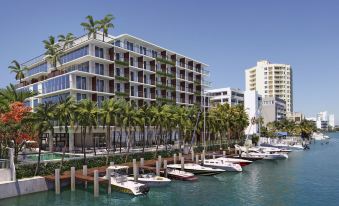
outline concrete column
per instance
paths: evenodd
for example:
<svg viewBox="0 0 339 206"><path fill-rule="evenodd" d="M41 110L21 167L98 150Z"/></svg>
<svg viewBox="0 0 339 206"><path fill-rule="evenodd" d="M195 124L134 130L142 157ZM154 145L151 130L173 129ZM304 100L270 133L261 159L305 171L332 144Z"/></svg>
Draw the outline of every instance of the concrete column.
<svg viewBox="0 0 339 206"><path fill-rule="evenodd" d="M223 157L227 156L226 155L226 151L223 151Z"/></svg>
<svg viewBox="0 0 339 206"><path fill-rule="evenodd" d="M173 157L173 163L176 164L177 160L177 154L174 154Z"/></svg>
<svg viewBox="0 0 339 206"><path fill-rule="evenodd" d="M11 181L16 181L16 170L14 160L14 148L9 148L8 151L9 155L9 159L11 175Z"/></svg>
<svg viewBox="0 0 339 206"><path fill-rule="evenodd" d="M94 197L98 197L99 195L99 175L98 170L94 170Z"/></svg>
<svg viewBox="0 0 339 206"><path fill-rule="evenodd" d="M83 165L83 175L86 176L87 176L87 165ZM87 188L87 181L85 181L85 188Z"/></svg>
<svg viewBox="0 0 339 206"><path fill-rule="evenodd" d="M164 160L164 174L167 179L167 171L168 173L167 168L167 160Z"/></svg>
<svg viewBox="0 0 339 206"><path fill-rule="evenodd" d="M194 161L194 151L193 147L191 153L192 161Z"/></svg>
<svg viewBox="0 0 339 206"><path fill-rule="evenodd" d="M199 155L197 153L195 160L196 160L196 164L199 164Z"/></svg>
<svg viewBox="0 0 339 206"><path fill-rule="evenodd" d="M55 169L55 194L60 194L60 169Z"/></svg>
<svg viewBox="0 0 339 206"><path fill-rule="evenodd" d="M75 191L75 167L71 167L71 191Z"/></svg>
<svg viewBox="0 0 339 206"><path fill-rule="evenodd" d="M133 171L134 181L138 181L137 166L136 159L133 159Z"/></svg>
<svg viewBox="0 0 339 206"><path fill-rule="evenodd" d="M160 176L160 165L159 161L156 161L156 175L159 176Z"/></svg>
<svg viewBox="0 0 339 206"><path fill-rule="evenodd" d="M106 169L106 177L108 181L108 194L111 194L111 169Z"/></svg>
<svg viewBox="0 0 339 206"><path fill-rule="evenodd" d="M184 171L184 157L181 157L181 170Z"/></svg>
<svg viewBox="0 0 339 206"><path fill-rule="evenodd" d="M161 169L162 165L162 158L160 154L158 157L159 166Z"/></svg>
<svg viewBox="0 0 339 206"><path fill-rule="evenodd" d="M71 130L69 132L69 152L72 153L73 153L74 149L74 132L75 131Z"/></svg>

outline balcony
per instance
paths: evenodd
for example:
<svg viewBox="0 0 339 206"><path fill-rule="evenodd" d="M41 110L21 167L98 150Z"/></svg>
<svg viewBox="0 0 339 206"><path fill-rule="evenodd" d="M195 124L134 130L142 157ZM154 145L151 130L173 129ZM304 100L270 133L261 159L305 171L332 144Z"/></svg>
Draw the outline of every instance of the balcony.
<svg viewBox="0 0 339 206"><path fill-rule="evenodd" d="M117 81L128 82L129 80L129 78L128 77L120 76L116 75L115 78Z"/></svg>

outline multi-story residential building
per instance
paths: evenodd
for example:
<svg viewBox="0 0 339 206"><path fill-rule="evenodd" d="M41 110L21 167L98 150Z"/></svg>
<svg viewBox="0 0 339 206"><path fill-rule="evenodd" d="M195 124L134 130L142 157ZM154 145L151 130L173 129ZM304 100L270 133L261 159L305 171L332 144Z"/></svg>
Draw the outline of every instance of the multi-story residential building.
<svg viewBox="0 0 339 206"><path fill-rule="evenodd" d="M239 89L236 89L228 87L227 88L223 88L208 90L206 92L206 97L207 95L210 99L210 103L212 106L218 104L222 104L227 103L232 106L232 105L243 104L244 102L244 92Z"/></svg>
<svg viewBox="0 0 339 206"><path fill-rule="evenodd" d="M268 61L264 60L262 61L258 61L256 66L245 70L246 86L246 90L256 91L264 97L278 97L282 99L286 102L286 113L293 113L293 82L292 69L290 65L286 64L273 64Z"/></svg>
<svg viewBox="0 0 339 206"><path fill-rule="evenodd" d="M305 119L305 117L303 113L299 112L294 112L292 113L287 113L286 116L287 119L294 122L299 123L303 120Z"/></svg>
<svg viewBox="0 0 339 206"><path fill-rule="evenodd" d="M327 111L322 111L324 112L320 112L317 114L316 123L317 128L320 129L324 130L331 129L335 127L334 116L334 114L330 114L330 116Z"/></svg>
<svg viewBox="0 0 339 206"><path fill-rule="evenodd" d="M245 134L248 135L258 134L260 131L259 132L260 127L257 121L261 116L262 101L262 97L257 91L253 91L247 90L244 93L244 107L246 112L248 116L249 121L249 125L245 130Z"/></svg>
<svg viewBox="0 0 339 206"><path fill-rule="evenodd" d="M59 101L62 97L72 96L78 101L85 99L90 99L97 102L100 107L103 100L109 98L124 98L129 101L133 101L136 105L140 106L146 104L167 103L176 104L184 106L201 105L204 89L210 85L206 80L208 73L206 70L207 65L201 62L177 53L136 37L127 34L123 34L115 37L112 36L104 37L99 32L95 39L86 35L76 39L72 45L65 49L64 54L60 57L60 61L55 68L46 60L45 55L41 55L22 64L28 68L25 77L18 86L18 90L29 90L36 91L37 95L27 100L25 103L33 108L42 103L50 102L54 103ZM70 147L74 144L74 140L69 140ZM96 131L98 134L103 131ZM93 140L89 140L90 145Z"/></svg>
<svg viewBox="0 0 339 206"><path fill-rule="evenodd" d="M262 108L261 113L264 121L264 125L267 125L267 123L275 121L278 121L286 118L286 105L285 101L277 97L264 97L262 101Z"/></svg>
<svg viewBox="0 0 339 206"><path fill-rule="evenodd" d="M335 128L335 119L334 114L330 114L329 117L329 123L328 124L330 128L331 126L331 129Z"/></svg>

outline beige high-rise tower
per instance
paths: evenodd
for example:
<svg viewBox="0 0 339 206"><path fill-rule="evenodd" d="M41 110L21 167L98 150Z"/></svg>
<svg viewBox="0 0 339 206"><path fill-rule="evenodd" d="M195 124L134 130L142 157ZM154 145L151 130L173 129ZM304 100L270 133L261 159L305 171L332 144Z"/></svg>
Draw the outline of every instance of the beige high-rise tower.
<svg viewBox="0 0 339 206"><path fill-rule="evenodd" d="M286 104L286 113L289 114L293 112L293 82L292 69L290 65L286 64L273 64L266 60L261 60L263 61L258 61L256 66L245 70L246 90L254 90L258 91L258 93L264 97L277 97L285 100Z"/></svg>

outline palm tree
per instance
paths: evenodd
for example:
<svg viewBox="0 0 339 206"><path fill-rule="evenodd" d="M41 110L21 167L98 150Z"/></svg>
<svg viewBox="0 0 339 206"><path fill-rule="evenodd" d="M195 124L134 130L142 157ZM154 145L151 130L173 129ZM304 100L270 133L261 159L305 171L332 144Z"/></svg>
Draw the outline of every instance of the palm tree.
<svg viewBox="0 0 339 206"><path fill-rule="evenodd" d="M7 107L9 103L18 102L23 102L28 98L33 97L36 93L32 91L28 90L17 90L13 84L11 84L5 88L0 89L0 103L7 104Z"/></svg>
<svg viewBox="0 0 339 206"><path fill-rule="evenodd" d="M69 96L65 99L60 99L59 103L56 107L55 111L57 122L58 120L59 126L60 128L65 130L66 137L69 137L69 127L73 128L74 124L74 119L75 103L73 98ZM60 169L62 169L62 166L65 154L67 144L66 142L63 149L63 153L61 162Z"/></svg>
<svg viewBox="0 0 339 206"><path fill-rule="evenodd" d="M36 135L39 139L39 145L38 160L35 172L35 176L39 174L39 170L41 158L42 142L42 135L46 132L51 130L53 135L54 128L53 121L55 118L55 112L54 114L55 108L55 104L40 104L31 115L27 117L24 121L32 123L33 127L34 132L35 131Z"/></svg>
<svg viewBox="0 0 339 206"><path fill-rule="evenodd" d="M127 102L127 103L123 105L122 118L122 124L124 128L127 138L127 152L128 154L131 146L131 128L134 124L136 121L137 116L136 116L134 107L131 102Z"/></svg>
<svg viewBox="0 0 339 206"><path fill-rule="evenodd" d="M116 18L111 14L109 14L105 16L104 19L98 21L98 27L99 31L101 28L103 32L103 42L104 40L105 35L107 38L108 34L108 29L110 28L114 28L114 25L111 23L114 18Z"/></svg>
<svg viewBox="0 0 339 206"><path fill-rule="evenodd" d="M63 50L60 47L60 45L56 43L55 38L54 36L49 36L48 40L45 40L43 41L45 49L46 49L45 55L46 60L50 62L52 66L52 67L56 68L57 67L57 63L62 64L61 60L60 62L60 58L63 54Z"/></svg>
<svg viewBox="0 0 339 206"><path fill-rule="evenodd" d="M22 83L21 81L24 77L25 79L25 73L28 69L28 68L24 66L23 68L15 59L14 61L13 59L12 64L14 64L8 67L11 71L11 73L15 73L16 75L15 74L15 79L20 81L20 83Z"/></svg>
<svg viewBox="0 0 339 206"><path fill-rule="evenodd" d="M89 99L83 99L85 100L81 100L76 106L75 110L77 123L80 125L81 129L81 138L82 148L84 156L84 164L88 163L87 162L86 157L86 145L85 138L87 134L87 128L88 130L88 134L92 140L92 132L93 128L97 126L97 120L98 120L97 116L98 112L97 105L96 103Z"/></svg>
<svg viewBox="0 0 339 206"><path fill-rule="evenodd" d="M74 43L75 37L72 33L67 33L66 37L65 35L59 35L58 38L58 42L62 43L63 45L63 49L64 51L66 47L68 48L72 47L73 43Z"/></svg>
<svg viewBox="0 0 339 206"><path fill-rule="evenodd" d="M85 18L89 21L87 22L82 22L81 25L84 29L86 32L87 30L88 38L89 39L93 34L93 39L96 39L96 32L98 31L98 27L99 21L95 21L91 15L89 15Z"/></svg>

